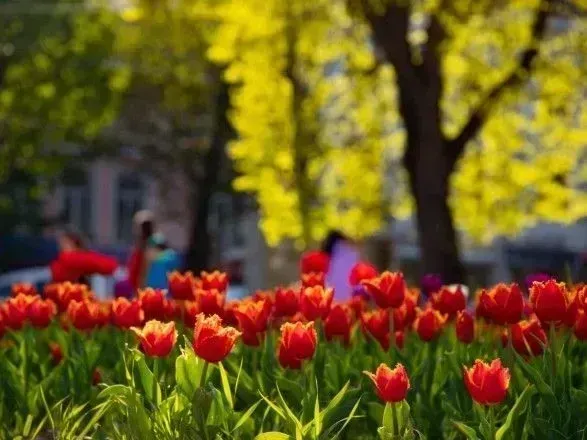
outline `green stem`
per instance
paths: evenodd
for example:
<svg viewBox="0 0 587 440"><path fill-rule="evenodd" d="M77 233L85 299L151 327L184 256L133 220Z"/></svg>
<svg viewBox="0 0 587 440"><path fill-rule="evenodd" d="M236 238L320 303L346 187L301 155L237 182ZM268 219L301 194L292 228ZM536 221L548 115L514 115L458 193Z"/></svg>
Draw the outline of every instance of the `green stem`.
<svg viewBox="0 0 587 440"><path fill-rule="evenodd" d="M154 405L156 406L158 405L157 392L157 386L159 379L159 358L155 357L154 356L153 363L153 371L152 392L152 397Z"/></svg>
<svg viewBox="0 0 587 440"><path fill-rule="evenodd" d="M29 377L28 379L29 374L28 369L29 371L29 346L28 348L29 331L28 324L26 324L23 333L23 382L24 396L27 400Z"/></svg>
<svg viewBox="0 0 587 440"><path fill-rule="evenodd" d="M391 402L393 403L390 403L392 415L393 425L393 438L399 438L400 434L400 430L398 424L398 419L397 414L396 403Z"/></svg>
<svg viewBox="0 0 587 440"><path fill-rule="evenodd" d="M495 440L495 436L496 432L495 427L495 417L494 408L493 406L489 406L488 411L488 419L490 430L490 435L488 440Z"/></svg>
<svg viewBox="0 0 587 440"><path fill-rule="evenodd" d="M200 388L201 388L205 385L206 381L206 379L209 363L206 361L205 361L201 377L200 382Z"/></svg>
<svg viewBox="0 0 587 440"><path fill-rule="evenodd" d="M431 403L432 401L432 388L434 377L436 362L436 354L437 342L438 341L434 340L428 343L429 351L428 359L430 364L427 370L426 391L428 394Z"/></svg>
<svg viewBox="0 0 587 440"><path fill-rule="evenodd" d="M556 384L557 371L556 346L556 339L555 324L551 322L550 325L549 332L551 356L552 366L551 364L552 374L552 386L554 391Z"/></svg>
<svg viewBox="0 0 587 440"><path fill-rule="evenodd" d="M389 317L390 339L390 354L391 358L393 358L395 346L396 345L395 334L394 310L393 308L389 308Z"/></svg>

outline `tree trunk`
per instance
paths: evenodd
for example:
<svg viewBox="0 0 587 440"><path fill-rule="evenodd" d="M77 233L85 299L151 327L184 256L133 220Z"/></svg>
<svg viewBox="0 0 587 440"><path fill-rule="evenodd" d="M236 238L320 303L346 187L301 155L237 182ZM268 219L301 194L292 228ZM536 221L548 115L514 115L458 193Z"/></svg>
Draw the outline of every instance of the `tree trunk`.
<svg viewBox="0 0 587 440"><path fill-rule="evenodd" d="M226 146L232 135L230 124L227 118L229 107L229 96L228 85L221 81L218 92L215 109L215 126L210 145L203 164L203 176L196 180L193 192L193 214L189 246L186 255L186 269L191 270L197 273L202 270L209 269L212 240L207 225L210 209L210 201L217 186Z"/></svg>

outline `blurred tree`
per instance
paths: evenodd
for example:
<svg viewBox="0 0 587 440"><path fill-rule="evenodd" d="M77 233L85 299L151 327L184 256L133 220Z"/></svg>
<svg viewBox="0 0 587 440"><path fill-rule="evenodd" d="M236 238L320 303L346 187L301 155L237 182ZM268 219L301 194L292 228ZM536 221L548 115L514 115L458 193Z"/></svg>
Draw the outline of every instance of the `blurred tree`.
<svg viewBox="0 0 587 440"><path fill-rule="evenodd" d="M454 222L475 240L488 241L497 235L514 233L541 220L571 222L587 214L587 195L580 189L586 178L585 159L586 40L582 37L587 31L584 1L531 0L517 1L470 1L316 0L223 1L215 8L221 24L210 58L227 65L226 79L234 84L232 99L235 110L232 117L239 136L230 151L242 176L234 182L237 189L256 193L263 213L262 226L270 244L291 237L306 245L324 235L326 227L337 226L356 237L370 234L382 224L390 200L394 216L407 215L415 207L424 272L439 272L447 282L464 281ZM407 176L396 168L401 161Z"/></svg>
<svg viewBox="0 0 587 440"><path fill-rule="evenodd" d="M156 178L168 195L168 210L186 212L186 202L191 208L192 226L187 265L196 270L207 268L211 245L206 226L211 195L231 175L219 172L224 166L224 145L231 131L227 120L228 100L218 70L205 60L205 47L209 26L193 19L191 9L198 6L198 0L179 2L136 2L117 9L110 3L94 4L92 8L71 9L72 2L58 3L41 14L52 17L65 7L69 7L61 19L61 26L39 37L40 42L23 44L22 53L6 70L4 87L0 91L0 133L4 142L0 158L0 175L16 165L37 175L45 173L49 164L54 164L57 173L66 162L91 160L97 157L112 157L149 176ZM173 188L177 180L190 191L190 202L174 199Z"/></svg>

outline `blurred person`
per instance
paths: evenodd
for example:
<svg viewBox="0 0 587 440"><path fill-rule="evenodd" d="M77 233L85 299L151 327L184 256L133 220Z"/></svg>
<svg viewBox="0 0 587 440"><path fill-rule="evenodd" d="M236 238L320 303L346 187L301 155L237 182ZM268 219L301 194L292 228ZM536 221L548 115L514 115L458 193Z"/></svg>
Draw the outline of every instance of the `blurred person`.
<svg viewBox="0 0 587 440"><path fill-rule="evenodd" d="M330 262L328 271L326 277L326 283L328 287L334 288L334 300L340 302L345 301L351 298L353 292L353 288L350 284L349 277L353 268L360 260L360 254L355 243L341 232L333 230L329 233L323 243L321 250L330 256Z"/></svg>
<svg viewBox="0 0 587 440"><path fill-rule="evenodd" d="M155 228L154 216L150 210L142 210L135 213L133 220L133 225L135 237L135 243L127 263L128 276L127 280L120 281L115 286L115 296L120 296L131 297L137 289L144 286L148 267L146 252L148 240L154 234Z"/></svg>
<svg viewBox="0 0 587 440"><path fill-rule="evenodd" d="M79 283L88 284L88 277L95 274L106 275L104 276L112 275L118 265L116 259L100 253L88 250L85 245L82 235L69 226L60 233L58 243L60 251L57 257L50 265L50 269L53 282L62 282L67 281Z"/></svg>
<svg viewBox="0 0 587 440"><path fill-rule="evenodd" d="M146 256L148 265L145 286L158 289L168 289L168 279L167 274L180 269L181 263L178 253L169 247L165 237L162 233L158 232L151 235L147 241Z"/></svg>

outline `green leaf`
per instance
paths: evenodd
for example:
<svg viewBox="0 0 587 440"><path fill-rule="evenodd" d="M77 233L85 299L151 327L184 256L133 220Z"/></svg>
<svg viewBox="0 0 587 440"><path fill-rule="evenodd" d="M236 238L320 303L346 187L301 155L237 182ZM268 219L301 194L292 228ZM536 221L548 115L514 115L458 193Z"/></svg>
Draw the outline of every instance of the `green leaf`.
<svg viewBox="0 0 587 440"><path fill-rule="evenodd" d="M278 395L281 403L281 407L285 410L285 412L294 425L296 429L296 434L298 433L302 433L303 431L303 427L300 421L289 407L286 402L278 387L277 388Z"/></svg>
<svg viewBox="0 0 587 440"><path fill-rule="evenodd" d="M234 427L232 431L233 432L237 430L248 420L259 405L262 401L263 400L259 400L244 413L237 422Z"/></svg>
<svg viewBox="0 0 587 440"><path fill-rule="evenodd" d="M347 382L343 387L332 399L326 407L321 413L321 419L320 423L324 425L324 422L335 409L339 406L343 399L349 387L350 382Z"/></svg>
<svg viewBox="0 0 587 440"><path fill-rule="evenodd" d="M281 418L286 419L285 413L276 405L261 393L259 393L264 401L268 404L268 406L276 412Z"/></svg>
<svg viewBox="0 0 587 440"><path fill-rule="evenodd" d="M257 435L254 440L290 440L291 438L290 436L284 433L278 432L268 432Z"/></svg>
<svg viewBox="0 0 587 440"><path fill-rule="evenodd" d="M476 432L473 428L466 425L460 422L452 421L453 425L456 427L458 431L465 435L468 440L479 440L479 439Z"/></svg>
<svg viewBox="0 0 587 440"><path fill-rule="evenodd" d="M221 362L217 364L220 372L221 382L224 394L231 408L235 407L234 406L230 386L227 374Z"/></svg>
<svg viewBox="0 0 587 440"><path fill-rule="evenodd" d="M390 403L386 403L384 410L382 422L382 427L383 427L385 431L394 432L393 419L392 409Z"/></svg>
<svg viewBox="0 0 587 440"><path fill-rule="evenodd" d="M176 368L175 376L177 385L183 394L190 399L194 396L195 391L199 388L199 384L202 373L204 362L199 359L193 352L191 349L185 349L181 355L177 357L175 364Z"/></svg>
<svg viewBox="0 0 587 440"><path fill-rule="evenodd" d="M525 409L527 402L536 391L534 387L529 385L524 390L520 396L517 399L514 405L509 412L506 418L504 425L499 428L496 434L495 440L502 440L502 438L512 430L512 426L515 419L521 415Z"/></svg>
<svg viewBox="0 0 587 440"><path fill-rule="evenodd" d="M135 364L137 367L139 372L139 376L144 393L151 402L160 401L161 391L160 386L152 371L149 368L143 355L135 357ZM153 381L157 382L155 385L155 395L153 395Z"/></svg>
<svg viewBox="0 0 587 440"><path fill-rule="evenodd" d="M344 419L342 420L345 420L343 425L337 433L331 438L336 439L341 434L353 418L355 418L355 414L359 406L361 399L359 398L353 407L351 411L348 416Z"/></svg>
<svg viewBox="0 0 587 440"><path fill-rule="evenodd" d="M318 438L322 429L322 417L320 413L319 397L317 392L315 401L314 410L314 434L316 438ZM318 385L316 381L316 388L318 391Z"/></svg>

